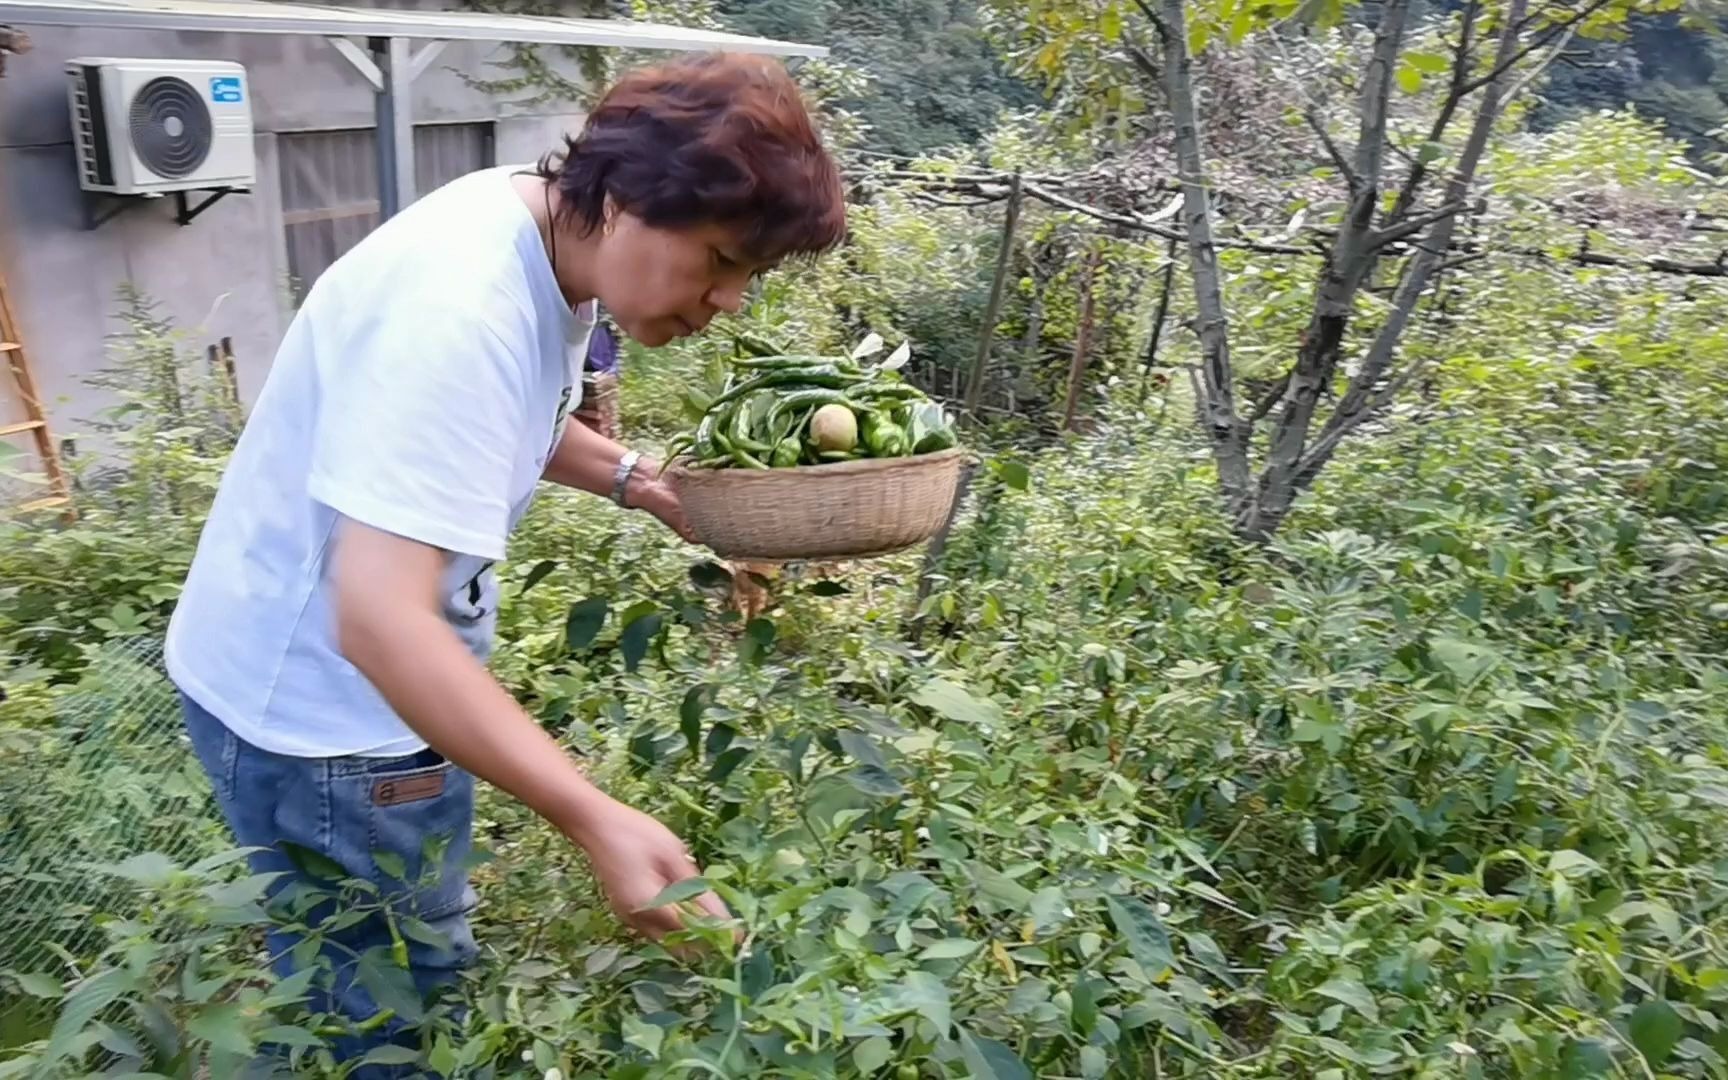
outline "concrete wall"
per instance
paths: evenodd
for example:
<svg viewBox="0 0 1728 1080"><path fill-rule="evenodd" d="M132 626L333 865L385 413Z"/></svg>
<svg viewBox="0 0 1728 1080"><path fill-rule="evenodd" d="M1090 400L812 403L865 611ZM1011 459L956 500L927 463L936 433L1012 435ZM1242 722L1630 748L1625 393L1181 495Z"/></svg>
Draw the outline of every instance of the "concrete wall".
<svg viewBox="0 0 1728 1080"><path fill-rule="evenodd" d="M105 365L105 336L115 331L116 289L128 280L157 301L197 348L232 337L242 395L249 402L260 388L277 342L291 317L280 204L276 133L301 130L373 126L374 95L365 80L323 38L241 34L151 33L22 26L33 40L29 54L9 57L0 87L0 269L6 274L17 319L57 438L78 433L104 400L82 380ZM175 223L173 199L140 202L94 230L87 230L70 135L64 64L77 56L105 56L226 59L246 64L256 126L257 186L251 194L228 196L183 228ZM498 78L490 63L509 57L508 46L452 43L414 85L415 122L493 121L498 162L533 161L580 121L567 104L523 110L468 86L458 73ZM20 417L13 387L0 368L0 425Z"/></svg>

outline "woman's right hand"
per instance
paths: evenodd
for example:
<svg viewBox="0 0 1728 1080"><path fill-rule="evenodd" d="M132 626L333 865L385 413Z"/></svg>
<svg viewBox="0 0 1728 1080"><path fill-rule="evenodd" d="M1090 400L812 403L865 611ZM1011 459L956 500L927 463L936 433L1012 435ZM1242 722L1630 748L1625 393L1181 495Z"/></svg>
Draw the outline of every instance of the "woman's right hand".
<svg viewBox="0 0 1728 1080"><path fill-rule="evenodd" d="M580 826L570 831L571 839L584 849L611 907L622 921L655 940L683 927L677 904L646 910L642 908L669 886L700 874L700 870L684 843L669 829L653 817L608 797L585 816ZM732 917L716 894L707 891L693 901L705 912L723 920Z"/></svg>

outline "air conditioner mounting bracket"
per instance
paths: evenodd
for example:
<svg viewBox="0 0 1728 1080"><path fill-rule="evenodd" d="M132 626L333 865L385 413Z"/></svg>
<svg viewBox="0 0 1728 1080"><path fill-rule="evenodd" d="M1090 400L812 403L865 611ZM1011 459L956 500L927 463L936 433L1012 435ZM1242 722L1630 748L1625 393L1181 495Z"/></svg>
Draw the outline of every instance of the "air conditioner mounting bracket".
<svg viewBox="0 0 1728 1080"><path fill-rule="evenodd" d="M226 195L238 193L243 194L248 193L247 189L230 187L215 188L207 197L194 206L189 206L188 191L182 190L174 192L177 207L176 220L179 225L183 226L187 225L200 214Z"/></svg>
<svg viewBox="0 0 1728 1080"><path fill-rule="evenodd" d="M131 207L142 205L163 198L162 193L148 193L136 195L114 195L106 193L85 191L83 195L82 209L85 229L91 231L112 220ZM221 198L231 194L250 194L250 189L241 187L219 187L207 189L178 190L172 193L176 207L175 220L181 226L187 225ZM194 205L188 197L194 191L206 191L208 195ZM105 208L99 208L102 202L111 203Z"/></svg>

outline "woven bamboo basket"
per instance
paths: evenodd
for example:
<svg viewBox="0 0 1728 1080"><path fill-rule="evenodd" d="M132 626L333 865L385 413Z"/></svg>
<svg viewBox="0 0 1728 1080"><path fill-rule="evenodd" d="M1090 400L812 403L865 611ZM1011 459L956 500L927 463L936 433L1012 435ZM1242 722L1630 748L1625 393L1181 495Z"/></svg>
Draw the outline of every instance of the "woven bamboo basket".
<svg viewBox="0 0 1728 1080"><path fill-rule="evenodd" d="M778 469L689 469L683 459L673 462L666 474L699 541L723 557L767 561L795 561L877 557L906 549L933 537L950 512L966 450L955 448L934 453L901 458L871 459Z"/></svg>

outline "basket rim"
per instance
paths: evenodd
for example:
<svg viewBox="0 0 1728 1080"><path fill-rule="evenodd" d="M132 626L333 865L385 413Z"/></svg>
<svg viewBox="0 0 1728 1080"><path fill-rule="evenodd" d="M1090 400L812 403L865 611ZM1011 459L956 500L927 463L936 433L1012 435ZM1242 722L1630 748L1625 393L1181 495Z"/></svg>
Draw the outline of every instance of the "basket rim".
<svg viewBox="0 0 1728 1080"><path fill-rule="evenodd" d="M970 455L971 451L962 445L930 453L891 458L870 458L765 469L743 468L709 469L690 469L684 464L692 459L687 455L678 455L665 471L667 476L678 475L690 477L739 479L745 482L799 476L832 476L879 472L921 467Z"/></svg>

